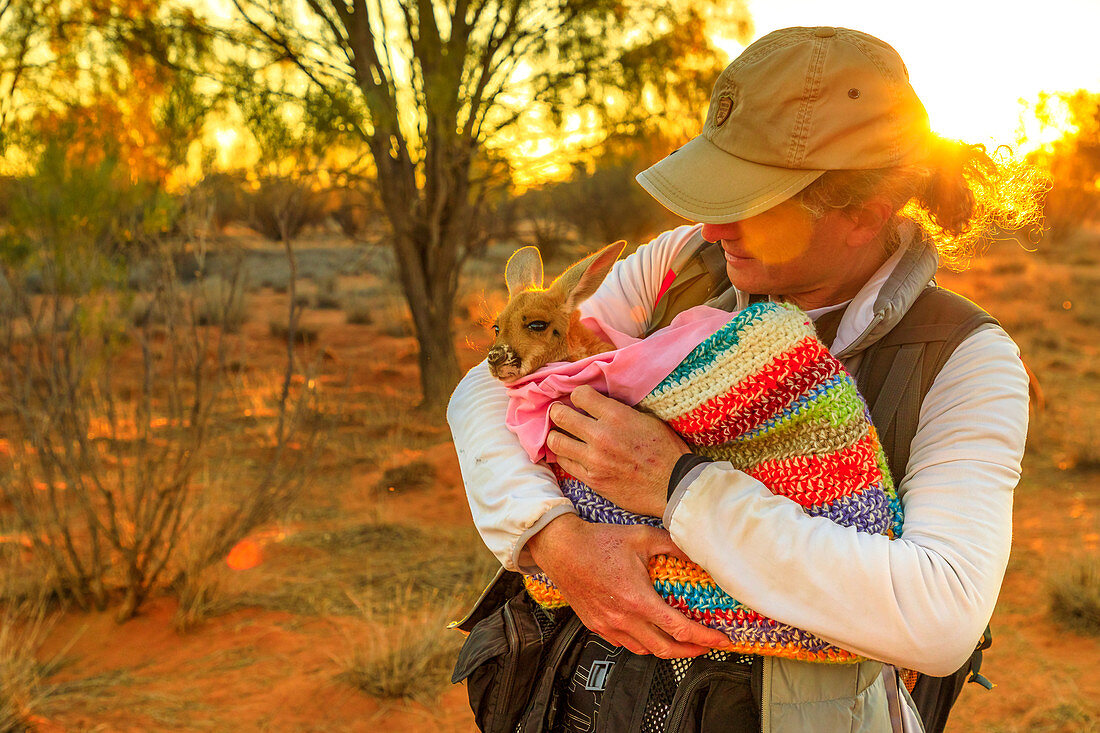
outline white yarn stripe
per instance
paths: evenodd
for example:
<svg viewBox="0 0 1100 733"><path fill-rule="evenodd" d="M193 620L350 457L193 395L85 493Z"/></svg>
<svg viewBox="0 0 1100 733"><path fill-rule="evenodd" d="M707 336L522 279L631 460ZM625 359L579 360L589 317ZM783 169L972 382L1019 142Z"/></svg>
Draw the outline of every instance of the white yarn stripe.
<svg viewBox="0 0 1100 733"><path fill-rule="evenodd" d="M812 326L806 323L804 315L787 309L782 309L752 323L741 332L739 341L734 347L727 349L704 368L697 369L687 375L682 381L659 392L654 391L638 404L653 412L658 418L667 421L675 418L718 396L726 393L743 380L762 370L764 366L808 336L816 336Z"/></svg>

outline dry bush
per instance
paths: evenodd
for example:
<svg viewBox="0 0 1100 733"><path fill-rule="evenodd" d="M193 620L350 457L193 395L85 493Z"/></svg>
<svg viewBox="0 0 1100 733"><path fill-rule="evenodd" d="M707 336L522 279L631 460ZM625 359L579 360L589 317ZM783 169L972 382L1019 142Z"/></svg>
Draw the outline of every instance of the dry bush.
<svg viewBox="0 0 1100 733"><path fill-rule="evenodd" d="M238 333L247 319L248 311L248 302L244 287L244 279L239 269L228 278L218 275L213 275L200 278L195 285L196 292L193 297L197 311L196 315L198 324L217 326L229 333Z"/></svg>
<svg viewBox="0 0 1100 733"><path fill-rule="evenodd" d="M317 397L311 381L301 377L288 344L288 361L260 408L229 358L230 343L224 329L200 328L204 307L212 298L184 292L166 250L146 316L135 320L127 311L127 299L95 278L56 277L57 262L45 262L45 295L30 296L22 271L5 264L1 273L11 296L0 303L0 401L11 451L0 471L0 496L9 506L20 537L47 568L51 592L86 609L118 605L118 619L130 618L155 589L179 587L188 573L222 559L238 540L285 509L303 483L319 430L302 422L302 416ZM229 501L210 502L211 477L228 475L236 465L248 465ZM249 431L241 424L241 415L255 415L263 429ZM188 563L181 562L182 546L194 555Z"/></svg>
<svg viewBox="0 0 1100 733"><path fill-rule="evenodd" d="M370 325L374 323L373 306L373 299L368 295L361 293L353 293L345 297L341 305L346 317L346 323L353 325Z"/></svg>
<svg viewBox="0 0 1100 733"><path fill-rule="evenodd" d="M425 705L431 705L450 684L450 673L461 642L460 636L446 626L456 615L456 610L436 596L427 603L410 595L393 601L380 607L362 599L354 599L365 620L377 629L363 636L363 640L349 639L349 651L343 659L337 660L343 669L340 677L362 691L376 698L412 700Z"/></svg>
<svg viewBox="0 0 1100 733"><path fill-rule="evenodd" d="M396 293L389 293L381 298L375 312L375 321L385 335L395 338L402 338L414 336L415 331L410 310L407 303L402 296Z"/></svg>
<svg viewBox="0 0 1100 733"><path fill-rule="evenodd" d="M30 569L17 557L6 557L0 572L0 731L21 731L33 729L32 720L48 699L56 693L56 687L46 681L62 653L56 654L44 664L38 658L41 646L56 621L56 615L50 612L47 600L42 594L27 593L27 584L19 582Z"/></svg>
<svg viewBox="0 0 1100 733"><path fill-rule="evenodd" d="M405 491L430 488L436 480L437 471L434 465L422 460L416 460L409 463L387 469L374 487L377 492Z"/></svg>
<svg viewBox="0 0 1100 733"><path fill-rule="evenodd" d="M313 301L313 307L320 309L325 309L329 310L340 309L342 305L339 293L339 285L337 275L331 274L325 277L319 278L316 282L316 289Z"/></svg>
<svg viewBox="0 0 1100 733"><path fill-rule="evenodd" d="M296 238L305 227L321 224L326 216L323 197L317 194L308 181L301 181L290 178L268 177L259 181L257 187L247 195L250 214L250 226L265 237L275 242L289 242Z"/></svg>
<svg viewBox="0 0 1100 733"><path fill-rule="evenodd" d="M1093 558L1083 560L1054 576L1050 582L1051 613L1056 620L1069 628L1092 635L1100 635L1100 562Z"/></svg>
<svg viewBox="0 0 1100 733"><path fill-rule="evenodd" d="M272 337L281 341L287 341L288 339L294 343L304 345L316 342L319 335L319 327L313 324L297 323L292 334L288 322L273 319L269 324L269 332Z"/></svg>

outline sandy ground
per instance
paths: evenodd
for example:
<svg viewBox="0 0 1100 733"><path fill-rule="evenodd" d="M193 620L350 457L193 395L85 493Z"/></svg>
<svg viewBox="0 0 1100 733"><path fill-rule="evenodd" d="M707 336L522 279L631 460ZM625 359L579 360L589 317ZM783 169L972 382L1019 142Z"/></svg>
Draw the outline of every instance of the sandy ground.
<svg viewBox="0 0 1100 733"><path fill-rule="evenodd" d="M1083 436L1100 437L1096 331L1100 317L1094 293L1100 282L1100 264L1089 256L1067 254L1066 246L1031 255L1013 244L1003 244L965 276L944 275L943 282L977 300L997 315L1017 338L1044 391L1046 410L1034 416L1025 476L1016 495L1014 552L992 627L996 638L982 671L998 685L991 693L972 685L963 692L950 731L1079 731L1100 729L1100 640L1066 631L1048 613L1048 576L1070 561L1097 554L1100 543L1100 474ZM149 603L137 618L119 625L109 613L67 613L54 628L41 653L44 659L61 654L66 663L51 682L66 685L69 693L46 705L36 722L42 731L242 730L269 731L474 731L463 687L450 687L436 702L383 701L361 692L340 676L350 649L380 634L400 633L355 613L287 610L266 602L218 613L182 635L172 626L176 601L164 596ZM319 476L296 514L255 538L259 562L254 568L224 572L224 596L272 593L293 583L364 583L363 569L376 561L370 552L296 544L294 539L358 527L421 527L428 536L458 538L479 554L447 429L426 424L408 411L417 393L414 340L380 324L348 325L339 310L311 311L306 319L317 327L327 383L357 410L378 413L342 430L348 452L368 456L381 443L385 459L353 458ZM268 333L268 322L285 304L285 296L266 289L253 293L245 335L256 358L277 358L281 346ZM384 469L419 462L434 466L435 480L430 488L389 492L377 486ZM463 322L456 336L464 366L475 364L489 337L478 324ZM341 289L378 284L378 279L341 278ZM1090 252L1100 241L1098 235L1072 251Z"/></svg>

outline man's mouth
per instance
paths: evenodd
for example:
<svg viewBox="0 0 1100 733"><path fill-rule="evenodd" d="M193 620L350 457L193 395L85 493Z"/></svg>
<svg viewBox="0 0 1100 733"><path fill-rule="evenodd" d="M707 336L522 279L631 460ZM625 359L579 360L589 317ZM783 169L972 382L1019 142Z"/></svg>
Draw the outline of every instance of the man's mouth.
<svg viewBox="0 0 1100 733"><path fill-rule="evenodd" d="M723 248L724 257L727 262L737 262L752 259L750 256L733 251L726 245L725 241L723 241L722 250Z"/></svg>

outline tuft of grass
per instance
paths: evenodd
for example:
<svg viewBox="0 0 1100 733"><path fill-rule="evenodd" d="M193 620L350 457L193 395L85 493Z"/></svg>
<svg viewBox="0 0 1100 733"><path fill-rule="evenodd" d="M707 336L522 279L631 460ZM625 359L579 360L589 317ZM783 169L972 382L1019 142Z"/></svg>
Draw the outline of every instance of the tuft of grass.
<svg viewBox="0 0 1100 733"><path fill-rule="evenodd" d="M382 333L393 338L404 338L413 336L415 332L410 311L406 302L398 295L392 294L383 299L376 312L376 322L380 325Z"/></svg>
<svg viewBox="0 0 1100 733"><path fill-rule="evenodd" d="M448 604L440 604L437 598L426 604L411 598L397 600L379 609L357 599L356 603L367 622L380 628L378 632L366 634L359 643L349 638L349 651L344 659L337 661L343 669L339 677L365 693L382 700L411 700L426 705L436 702L442 692L450 686L449 676L462 640L460 634L446 628L448 622L455 617L455 610Z"/></svg>
<svg viewBox="0 0 1100 733"><path fill-rule="evenodd" d="M375 486L375 490L381 492L405 491L429 488L436 481L437 471L434 465L422 460L415 460L407 464L387 469Z"/></svg>
<svg viewBox="0 0 1100 733"><path fill-rule="evenodd" d="M226 599L226 588L228 584L223 563L215 563L203 568L198 558L187 558L186 571L182 574L177 593L178 606L173 618L173 625L178 633L183 634L191 632L208 620L229 610L230 606Z"/></svg>
<svg viewBox="0 0 1100 733"><path fill-rule="evenodd" d="M313 304L315 308L333 310L342 308L342 304L339 291L339 284L336 274L330 274L317 280Z"/></svg>
<svg viewBox="0 0 1100 733"><path fill-rule="evenodd" d="M354 325L372 325L374 322L373 311L373 304L371 299L360 294L354 294L345 298L341 306L345 314L347 323Z"/></svg>
<svg viewBox="0 0 1100 733"><path fill-rule="evenodd" d="M1061 624L1082 633L1100 636L1100 560L1088 558L1054 576L1050 582L1051 615Z"/></svg>
<svg viewBox="0 0 1100 733"><path fill-rule="evenodd" d="M315 325L299 322L296 327L294 335L294 343L303 344L315 343L319 334L319 327ZM289 329L287 322L276 320L269 321L269 334L274 338L281 341L285 341L288 337Z"/></svg>
<svg viewBox="0 0 1100 733"><path fill-rule="evenodd" d="M197 285L198 290L197 319L201 325L216 325L230 333L238 333L247 319L248 302L243 286L243 278L228 279L218 275L212 275L201 280Z"/></svg>
<svg viewBox="0 0 1100 733"><path fill-rule="evenodd" d="M63 656L68 650L68 645L45 662L38 660L40 648L56 622L59 615L51 611L47 584L25 584L26 566L6 557L0 570L0 731L34 731L33 720L47 709L49 701L59 693L57 686L46 681L57 670Z"/></svg>

